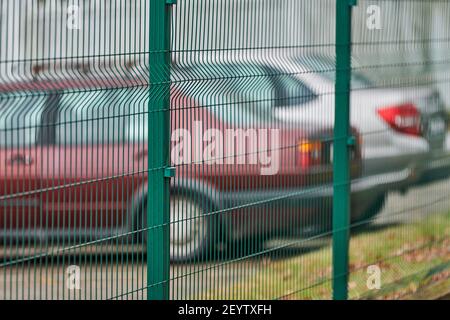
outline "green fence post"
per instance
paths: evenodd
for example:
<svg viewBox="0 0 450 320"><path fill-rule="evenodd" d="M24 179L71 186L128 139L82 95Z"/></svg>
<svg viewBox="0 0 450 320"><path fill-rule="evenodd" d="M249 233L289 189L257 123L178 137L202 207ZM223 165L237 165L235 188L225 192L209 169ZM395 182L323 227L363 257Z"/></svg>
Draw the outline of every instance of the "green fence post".
<svg viewBox="0 0 450 320"><path fill-rule="evenodd" d="M165 175L165 169L170 163L169 141L170 123L169 103L170 99L170 55L169 51L170 41L170 3L165 0L150 0L149 43L149 77L150 81L149 96L148 135L148 163L147 228L147 300L165 300L169 298L169 225L170 221L169 212L169 180Z"/></svg>
<svg viewBox="0 0 450 320"><path fill-rule="evenodd" d="M334 146L333 165L334 178L333 217L333 299L338 300L345 300L348 296L348 291L347 287L348 279L349 224L350 222L350 180L349 147L348 140L350 132L350 89L351 67L351 15L352 5L356 5L356 0L337 0L336 7L336 67L335 100Z"/></svg>

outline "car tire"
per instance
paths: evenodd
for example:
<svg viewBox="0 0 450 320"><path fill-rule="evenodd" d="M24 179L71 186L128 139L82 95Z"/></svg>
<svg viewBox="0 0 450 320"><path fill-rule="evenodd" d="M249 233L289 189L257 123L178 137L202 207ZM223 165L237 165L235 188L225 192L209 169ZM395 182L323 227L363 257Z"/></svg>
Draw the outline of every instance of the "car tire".
<svg viewBox="0 0 450 320"><path fill-rule="evenodd" d="M170 196L170 251L169 255L172 262L190 262L208 259L212 252L216 244L213 236L214 225L211 218L205 215L205 211L201 205L196 201L189 197L174 194ZM142 210L144 227L146 224L146 205L144 205ZM143 230L142 235L143 243L146 243L147 232Z"/></svg>
<svg viewBox="0 0 450 320"><path fill-rule="evenodd" d="M358 220L357 222L363 222L367 221L367 223L371 223L373 218L379 214L382 210L384 207L386 199L386 194L382 194L384 195L379 196L374 202L361 216Z"/></svg>

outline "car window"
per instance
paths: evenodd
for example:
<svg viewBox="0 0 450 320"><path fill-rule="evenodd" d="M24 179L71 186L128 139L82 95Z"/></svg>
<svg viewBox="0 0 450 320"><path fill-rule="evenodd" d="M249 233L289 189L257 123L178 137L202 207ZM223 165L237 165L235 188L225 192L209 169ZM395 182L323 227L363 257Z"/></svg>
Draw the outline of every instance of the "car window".
<svg viewBox="0 0 450 320"><path fill-rule="evenodd" d="M313 91L300 80L291 75L283 73L274 69L268 68L268 74L271 74L271 80L273 84L275 94L274 107L300 106L315 99L316 95Z"/></svg>
<svg viewBox="0 0 450 320"><path fill-rule="evenodd" d="M55 139L57 144L92 144L112 142L130 142L136 140L141 140L145 138L146 128L146 114L148 97L148 90L138 89L125 89L103 90L86 92L68 93L62 95L60 101L60 106L59 117L56 128Z"/></svg>
<svg viewBox="0 0 450 320"><path fill-rule="evenodd" d="M37 141L42 112L44 107L46 98L42 95L37 95L33 96L14 96L14 98L4 96L0 96L0 146L5 147L14 147L34 145Z"/></svg>
<svg viewBox="0 0 450 320"><path fill-rule="evenodd" d="M253 122L258 119L267 118L271 111L271 108L276 98L272 81L267 75L265 70L259 66L254 64L223 63L221 64L212 64L209 66L177 66L174 69L174 78L180 78L180 84L177 85L177 89L194 100L201 106L207 107L209 111L219 118L226 122L231 123L238 121L241 123L248 121ZM175 100L171 102L173 103L175 109L181 107L182 101Z"/></svg>
<svg viewBox="0 0 450 320"><path fill-rule="evenodd" d="M317 96L303 83L291 75L285 74L274 68L265 65L253 64L226 63L218 65L213 65L209 68L192 66L176 68L175 73L181 75L183 81L189 80L189 86L180 86L185 95L191 97L201 105L208 107L208 110L226 122L231 123L238 120L242 124L246 121L251 122L260 121L270 121L273 107L300 105L312 100Z"/></svg>

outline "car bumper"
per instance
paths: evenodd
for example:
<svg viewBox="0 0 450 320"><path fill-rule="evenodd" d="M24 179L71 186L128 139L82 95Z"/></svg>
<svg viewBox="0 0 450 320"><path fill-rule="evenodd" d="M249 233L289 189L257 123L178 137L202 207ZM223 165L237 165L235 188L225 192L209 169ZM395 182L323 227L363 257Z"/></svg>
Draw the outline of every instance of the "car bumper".
<svg viewBox="0 0 450 320"><path fill-rule="evenodd" d="M427 160L424 165L423 171L420 177L416 183L416 185L421 185L430 183L444 179L448 178L450 175L450 151L442 150L432 153Z"/></svg>
<svg viewBox="0 0 450 320"><path fill-rule="evenodd" d="M219 210L219 216L223 225L223 230L228 230L229 237L236 239L258 235L267 235L271 234L285 236L304 234L313 231L327 232L330 228L332 221L333 185L329 184L306 188L283 190L259 190L220 193L222 207ZM356 220L363 215L372 204L389 189L395 186L406 184L413 176L410 169L400 171L363 177L351 181L351 214L352 220Z"/></svg>
<svg viewBox="0 0 450 320"><path fill-rule="evenodd" d="M407 147L403 145L392 145L382 148L369 148L365 150L366 152L363 159L363 175L368 177L384 175L390 176L400 172L405 172L409 170L409 175L407 179L401 179L394 183L390 183L386 185L385 192L399 190L404 191L415 184L423 174L426 168L427 159L429 158L429 150L428 146L417 142L422 142L426 143L424 139L415 140L411 140L411 144Z"/></svg>

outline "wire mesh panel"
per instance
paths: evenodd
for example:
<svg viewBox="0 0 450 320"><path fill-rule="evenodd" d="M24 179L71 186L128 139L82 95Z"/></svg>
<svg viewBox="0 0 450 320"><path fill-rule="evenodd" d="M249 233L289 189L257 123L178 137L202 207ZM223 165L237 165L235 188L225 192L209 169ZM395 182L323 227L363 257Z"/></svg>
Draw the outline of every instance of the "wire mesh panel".
<svg viewBox="0 0 450 320"><path fill-rule="evenodd" d="M450 161L447 136L448 82L448 36L449 6L446 1L402 0L345 1L333 0L0 0L0 299L331 299L334 277L345 277L342 290L346 294L347 275L350 298L400 298L434 282L449 283L449 193ZM347 263L346 232L351 233L348 268ZM351 27L352 41L344 39ZM351 69L346 63L351 47ZM332 174L339 159L339 174ZM334 268L338 259L343 272ZM333 224L338 216L343 225Z"/></svg>
<svg viewBox="0 0 450 320"><path fill-rule="evenodd" d="M330 298L331 252L326 246L329 241L332 205L332 177L334 82L321 73L331 72L335 67L323 63L317 56L329 58L334 55L334 25L322 22L334 15L334 1L322 0L318 1L268 0L258 1L182 0L173 8L171 48L171 160L177 170L171 186L170 214L171 270L169 285L171 298L180 299L265 299L314 298L318 290L309 290L320 285ZM352 162L353 176L360 175L359 145L354 148ZM303 254L314 250L311 256Z"/></svg>
<svg viewBox="0 0 450 320"><path fill-rule="evenodd" d="M350 247L349 282L349 293L351 298L370 298L399 299L421 290L435 282L448 284L450 253L448 240L449 236L449 153L447 137L449 54L448 21L450 10L448 1L369 1L361 0L355 8L352 21L353 43L351 109L352 122L360 128L364 165L363 176L376 176L378 198L373 202L365 215L351 226L352 239Z"/></svg>
<svg viewBox="0 0 450 320"><path fill-rule="evenodd" d="M84 299L141 298L146 284L145 246L133 221L142 219L141 194L147 185L148 121L148 99L149 7L148 1L17 1L1 0L0 5L0 177L1 274L0 287L0 299Z"/></svg>

